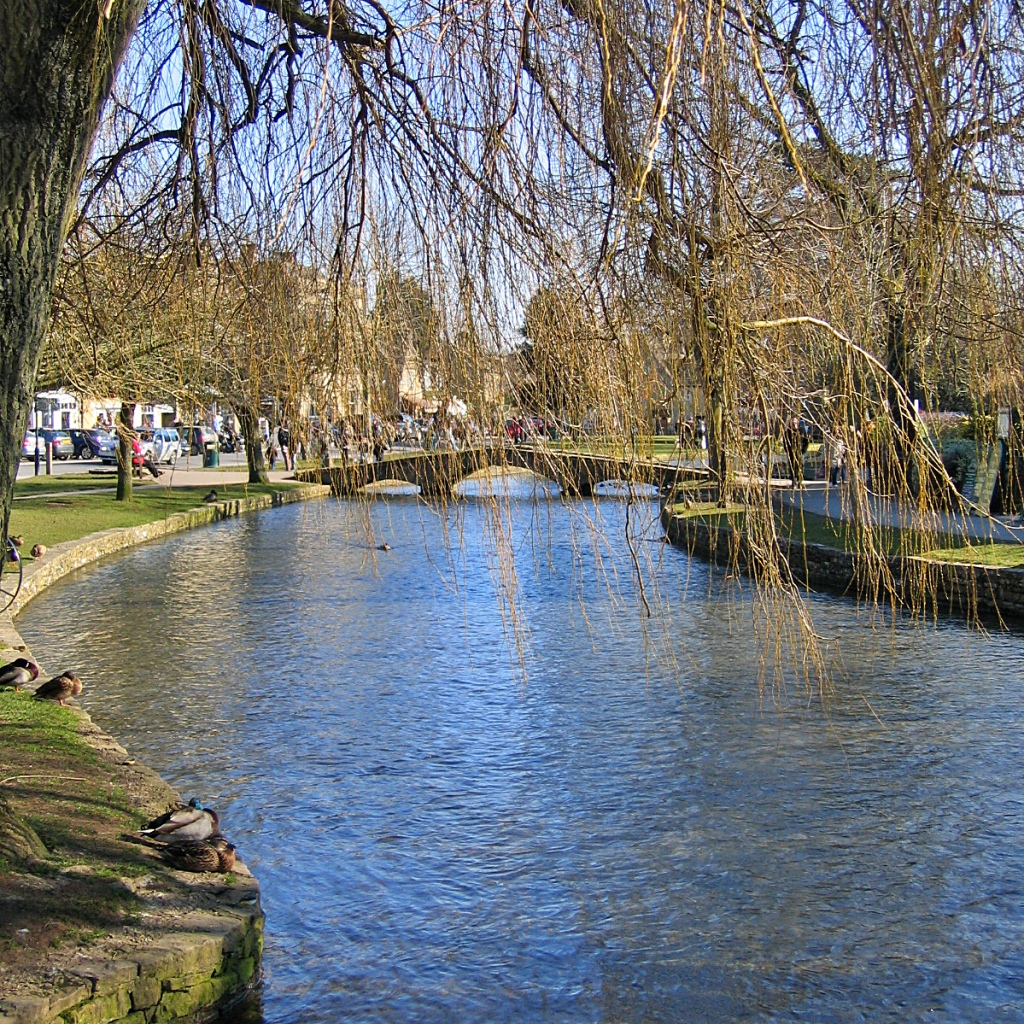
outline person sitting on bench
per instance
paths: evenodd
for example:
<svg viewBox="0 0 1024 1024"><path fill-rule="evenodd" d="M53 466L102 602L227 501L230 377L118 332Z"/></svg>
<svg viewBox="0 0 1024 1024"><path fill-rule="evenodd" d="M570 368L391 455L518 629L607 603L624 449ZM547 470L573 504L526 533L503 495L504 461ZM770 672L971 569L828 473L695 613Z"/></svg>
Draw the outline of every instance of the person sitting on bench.
<svg viewBox="0 0 1024 1024"><path fill-rule="evenodd" d="M144 455L140 440L137 434L133 434L131 443L132 447L132 465L133 469L141 479L143 468L148 469L154 478L158 478L162 473L154 464L150 455Z"/></svg>

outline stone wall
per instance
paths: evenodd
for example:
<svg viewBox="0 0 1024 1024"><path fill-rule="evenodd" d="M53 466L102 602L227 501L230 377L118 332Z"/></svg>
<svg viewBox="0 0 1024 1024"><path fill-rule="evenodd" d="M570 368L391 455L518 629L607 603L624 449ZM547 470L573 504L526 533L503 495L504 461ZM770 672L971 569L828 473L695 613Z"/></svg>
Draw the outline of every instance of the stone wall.
<svg viewBox="0 0 1024 1024"><path fill-rule="evenodd" d="M59 984L41 992L0 993L0 1024L158 1024L165 1021L213 1019L232 999L249 991L258 980L262 946L263 917L258 908L258 888L254 879L235 878L231 888L237 913L224 908L215 913L195 911L184 914L175 928L157 936L155 942L124 953L119 959L84 959L63 974Z"/></svg>
<svg viewBox="0 0 1024 1024"><path fill-rule="evenodd" d="M942 615L991 620L999 624L1024 622L1024 568L991 568L964 563L948 563L912 557L890 557L884 561L889 578L878 583L867 570L863 556L822 545L782 541L782 550L796 580L807 588L824 590L860 599L890 604L927 616ZM674 516L667 509L662 511L662 522L668 541L697 557L721 565L747 566L748 552L744 535L735 525L713 526L694 517Z"/></svg>

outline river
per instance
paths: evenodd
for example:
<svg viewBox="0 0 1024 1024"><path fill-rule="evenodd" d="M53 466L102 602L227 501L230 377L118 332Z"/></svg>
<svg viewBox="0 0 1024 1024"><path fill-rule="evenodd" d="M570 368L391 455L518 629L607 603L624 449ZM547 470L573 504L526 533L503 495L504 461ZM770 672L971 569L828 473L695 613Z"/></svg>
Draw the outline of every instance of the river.
<svg viewBox="0 0 1024 1024"><path fill-rule="evenodd" d="M438 513L412 500L357 504L334 501L285 507L179 536L83 569L30 604L17 627L48 669L75 668L87 683L81 701L97 722L184 793L218 808L226 832L260 881L267 924L264 991L236 1020L286 1024L350 1021L975 1021L1024 1020L1024 747L1021 742L1024 641L1019 634L981 636L956 623L886 625L839 598L810 598L817 628L830 638L835 691L825 710L795 674L761 691L754 605L743 585L661 543L646 503L629 509L651 617L645 617L624 532L625 502L520 503L505 529L482 502L462 502Z"/></svg>

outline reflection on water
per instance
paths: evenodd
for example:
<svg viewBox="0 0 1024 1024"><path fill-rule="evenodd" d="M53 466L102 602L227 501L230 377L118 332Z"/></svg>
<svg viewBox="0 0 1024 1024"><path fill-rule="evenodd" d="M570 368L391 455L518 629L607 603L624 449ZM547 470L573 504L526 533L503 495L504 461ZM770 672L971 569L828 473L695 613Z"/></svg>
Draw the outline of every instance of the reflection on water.
<svg viewBox="0 0 1024 1024"><path fill-rule="evenodd" d="M822 632L841 636L844 678L828 719L802 704L799 683L780 707L759 704L747 599L672 548L643 540L669 611L639 626L628 561L598 563L598 551L622 553L621 503L521 505L505 551L518 561L521 603L529 615L526 682L508 652L495 590L506 578L484 538L494 531L486 503L469 503L437 515L419 503L287 507L143 548L82 572L29 606L19 627L46 665L77 667L88 684L82 701L98 721L183 791L210 801L261 882L268 929L263 1002L245 1019L271 1022L543 1020L547 1021L1020 1020L1024 1003L1024 784L1020 688L1024 653L1019 637L978 638L957 626L877 632L843 601L813 602ZM606 544L571 525L603 520Z"/></svg>
<svg viewBox="0 0 1024 1024"><path fill-rule="evenodd" d="M557 483L527 470L506 470L482 470L470 475L457 483L454 488L456 495L463 498L492 499L526 501L538 501L558 498L561 492Z"/></svg>

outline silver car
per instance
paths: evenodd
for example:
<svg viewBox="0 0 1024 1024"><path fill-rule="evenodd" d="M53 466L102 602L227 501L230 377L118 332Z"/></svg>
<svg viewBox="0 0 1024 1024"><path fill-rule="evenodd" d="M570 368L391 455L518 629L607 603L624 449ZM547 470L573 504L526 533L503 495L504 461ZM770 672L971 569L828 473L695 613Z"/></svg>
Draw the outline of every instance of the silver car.
<svg viewBox="0 0 1024 1024"><path fill-rule="evenodd" d="M154 463L166 463L175 464L181 452L181 438L176 428L159 428L153 431L153 436L149 446Z"/></svg>

